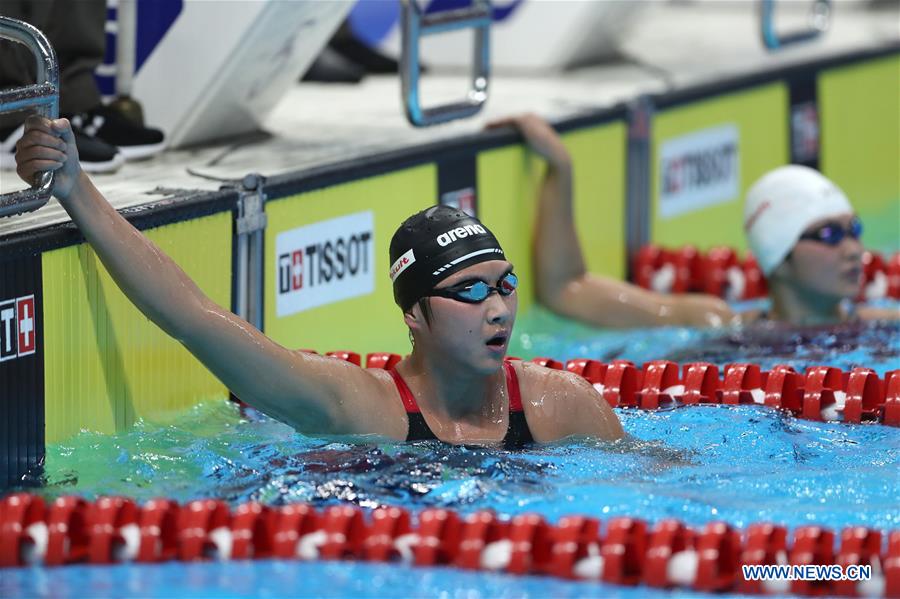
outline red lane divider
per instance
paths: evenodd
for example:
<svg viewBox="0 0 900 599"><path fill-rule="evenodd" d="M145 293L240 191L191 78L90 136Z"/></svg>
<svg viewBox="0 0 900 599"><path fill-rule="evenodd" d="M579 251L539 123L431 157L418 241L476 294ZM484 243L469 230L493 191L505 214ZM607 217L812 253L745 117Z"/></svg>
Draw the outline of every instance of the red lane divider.
<svg viewBox="0 0 900 599"><path fill-rule="evenodd" d="M46 552L47 523L47 509L42 497L26 494L9 495L0 505L0 567L21 566L30 563L34 554ZM44 544L43 550L38 548Z"/></svg>
<svg viewBox="0 0 900 599"><path fill-rule="evenodd" d="M632 269L632 281L641 287L667 293L704 292L732 300L747 300L766 296L768 291L765 278L753 256L747 252L742 260L732 247L714 247L703 254L691 245L676 249L668 249L653 245L648 245L641 248L635 256ZM872 300L886 297L900 299L900 251L887 258L871 251L865 251L862 258L863 275L857 300Z"/></svg>
<svg viewBox="0 0 900 599"><path fill-rule="evenodd" d="M695 542L695 536L692 530L677 520L669 519L658 522L650 536L644 563L643 581L647 586L666 588L673 585L670 579L669 565L674 555L692 550Z"/></svg>
<svg viewBox="0 0 900 599"><path fill-rule="evenodd" d="M900 426L900 370L890 371L882 379L872 369L857 367L847 373L833 367L821 366L809 367L805 373L798 373L790 365L778 365L766 372L757 364L743 363L727 364L720 374L718 366L708 363L688 363L681 365L665 360L650 361L640 367L627 360L614 360L609 364L585 358L575 358L564 363L548 357L536 357L531 362L553 369L565 370L581 376L591 383L612 407L634 407L651 410L676 404L688 405L705 404L756 404L784 410L797 417L820 421L840 421L848 423L877 422L892 426ZM370 353L365 358L366 368L392 369L402 358L398 353ZM333 351L326 354L359 365L364 363L359 353L345 351Z"/></svg>
<svg viewBox="0 0 900 599"><path fill-rule="evenodd" d="M751 524L747 529L745 535L746 540L740 558L742 565L786 565L788 552L787 529L782 526L766 523ZM761 581L757 580L749 580L739 577L736 588L738 592L749 594L763 594L765 590Z"/></svg>
<svg viewBox="0 0 900 599"><path fill-rule="evenodd" d="M848 423L877 422L900 427L900 370L888 372L882 380L872 369L857 367L847 373L833 367L819 366L809 368L806 373L798 373L789 365L778 365L769 371L762 370L759 365L742 363L727 364L720 376L718 366L707 363L690 363L679 366L672 362L661 360L647 362L640 368L626 360L616 360L609 364L581 358L568 361L564 367L550 358L535 358L533 362L557 369L564 369L584 377L593 384L611 407L639 407L643 409L655 409L674 402L689 405L706 403L741 404L757 404L784 410L798 417L821 421L842 421Z"/></svg>
<svg viewBox="0 0 900 599"><path fill-rule="evenodd" d="M881 419L884 424L895 426L900 426L900 370L896 370L887 373L884 380L885 396L883 407L881 411Z"/></svg>
<svg viewBox="0 0 900 599"><path fill-rule="evenodd" d="M272 557L274 553L274 542L277 529L278 513L266 506L256 502L239 505L235 512L231 527L232 535L231 558L236 559L262 559Z"/></svg>
<svg viewBox="0 0 900 599"><path fill-rule="evenodd" d="M885 588L884 595L887 597L900 597L900 530L896 530L890 533L886 557L882 561L885 579Z"/></svg>
<svg viewBox="0 0 900 599"><path fill-rule="evenodd" d="M696 530L675 519L662 520L651 528L641 518L613 517L604 528L598 519L582 515L565 516L553 525L537 514L523 514L508 518L483 510L462 518L451 510L427 509L414 516L401 507L383 507L368 513L355 506L332 506L320 512L302 503L273 508L251 501L232 510L220 500L195 500L182 505L167 499L156 499L139 506L128 498L108 497L90 503L79 497L61 497L47 507L39 496L19 493L0 498L0 564L4 566L77 564L87 559L98 565L131 561L150 563L166 560L299 559L359 560L378 562L400 561L421 566L445 566L522 575L532 574L662 588L680 587L709 592L740 592L756 594L789 590L785 583L749 581L743 578L743 565L872 565L871 580L792 581L789 591L799 595L894 596L900 595L900 529L887 533L854 525L840 531L840 548L835 552L835 532L815 525L794 529L790 545L786 528L768 523L753 524L741 532L722 522L712 522ZM132 551L114 549L118 544L131 547Z"/></svg>
<svg viewBox="0 0 900 599"><path fill-rule="evenodd" d="M546 573L553 576L570 579L579 578L575 567L580 564L588 564L597 560L601 543L600 530L600 521L594 518L582 516L564 516L559 521L555 529L555 543L553 543L551 561L547 566Z"/></svg>
<svg viewBox="0 0 900 599"><path fill-rule="evenodd" d="M90 527L90 540L88 548L89 562L97 564L108 564L137 555L137 541L139 537L138 521L140 512L138 506L130 499L118 497L105 497L91 505L93 512L88 519Z"/></svg>
<svg viewBox="0 0 900 599"><path fill-rule="evenodd" d="M231 516L227 504L220 500L206 499L191 501L178 512L178 546L179 550L178 559L185 561L195 561L217 556L227 559L231 556L231 547L229 543L223 540L223 531L229 530L231 523Z"/></svg>
<svg viewBox="0 0 900 599"><path fill-rule="evenodd" d="M678 365L671 361L657 360L646 363L643 370L643 388L638 393L638 405L644 409L657 409L662 404L669 404L674 401L674 397L680 389L675 389L680 383L679 370Z"/></svg>
<svg viewBox="0 0 900 599"><path fill-rule="evenodd" d="M793 545L790 554L790 565L834 564L834 532L817 526L804 526L795 530ZM833 594L831 581L819 581L793 580L790 589L792 593L816 596Z"/></svg>
<svg viewBox="0 0 900 599"><path fill-rule="evenodd" d="M742 364L730 364L725 367L724 378L721 397L722 403L735 405L756 403L754 396L754 391L763 389L763 374L759 366L754 364Z"/></svg>
<svg viewBox="0 0 900 599"><path fill-rule="evenodd" d="M633 518L620 518L612 519L608 526L606 538L602 542L600 554L603 559L601 573L601 580L608 583L633 586L639 584L643 573L648 542L647 524L641 520Z"/></svg>
<svg viewBox="0 0 900 599"><path fill-rule="evenodd" d="M739 533L723 522L713 522L706 525L699 535L697 543L698 565L694 588L701 591L714 592L725 591L734 587L738 580L743 578L740 572L740 556L742 548L741 538Z"/></svg>
<svg viewBox="0 0 900 599"><path fill-rule="evenodd" d="M395 539L407 539L410 543L414 541L410 537L413 533L411 518L407 511L396 507L377 508L372 513L372 525L369 531L369 535L363 541L362 557L367 561L395 561L403 558L404 548L396 546Z"/></svg>
<svg viewBox="0 0 900 599"><path fill-rule="evenodd" d="M59 565L84 562L88 555L88 547L90 539L88 503L83 498L70 496L57 499L51 506L47 518L47 545L44 560L45 565Z"/></svg>

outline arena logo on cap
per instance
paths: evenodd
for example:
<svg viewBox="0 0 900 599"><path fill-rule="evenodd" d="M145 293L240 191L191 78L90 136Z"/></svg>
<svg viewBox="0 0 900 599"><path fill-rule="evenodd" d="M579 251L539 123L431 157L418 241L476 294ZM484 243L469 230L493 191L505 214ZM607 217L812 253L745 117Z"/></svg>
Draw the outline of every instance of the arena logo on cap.
<svg viewBox="0 0 900 599"><path fill-rule="evenodd" d="M445 247L458 240L473 235L485 234L486 232L485 228L480 225L465 225L465 226L452 229L436 237L437 242L441 247Z"/></svg>
<svg viewBox="0 0 900 599"><path fill-rule="evenodd" d="M276 238L276 255L278 275L276 282L276 313L280 317L374 292L374 220L372 212L366 211L315 223L280 233Z"/></svg>
<svg viewBox="0 0 900 599"><path fill-rule="evenodd" d="M677 138L667 140L661 145L659 169L659 213L662 218L669 218L709 206L738 199L740 186L739 128L735 125L727 124L694 132Z"/></svg>
<svg viewBox="0 0 900 599"><path fill-rule="evenodd" d="M35 300L34 295L21 297L0 301L0 362L23 357L36 353L36 343Z"/></svg>

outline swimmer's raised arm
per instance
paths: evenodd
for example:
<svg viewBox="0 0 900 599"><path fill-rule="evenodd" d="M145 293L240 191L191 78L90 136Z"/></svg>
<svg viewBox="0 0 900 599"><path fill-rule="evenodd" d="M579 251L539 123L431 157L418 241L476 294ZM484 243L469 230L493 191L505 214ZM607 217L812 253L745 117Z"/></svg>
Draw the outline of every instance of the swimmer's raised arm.
<svg viewBox="0 0 900 599"><path fill-rule="evenodd" d="M625 282L588 272L574 223L573 200L573 167L571 157L557 134L550 125L536 115L526 114L494 123L490 126L513 125L520 131L531 148L547 161L547 171L541 187L533 237L532 251L537 299L555 313L597 326L617 328L668 325L717 326L730 321L734 316L726 302L711 296L692 294L675 296L656 293Z"/></svg>
<svg viewBox="0 0 900 599"><path fill-rule="evenodd" d="M243 401L302 431L320 433L373 433L399 438L406 436L406 419L401 405L385 393L391 381L345 362L292 351L278 345L242 319L214 303L164 252L120 215L105 199L81 168L70 124L63 118L52 122L33 115L26 123L26 133L16 147L17 173L27 182L33 181L36 172L55 170L54 193L126 296L150 319L182 344Z"/></svg>

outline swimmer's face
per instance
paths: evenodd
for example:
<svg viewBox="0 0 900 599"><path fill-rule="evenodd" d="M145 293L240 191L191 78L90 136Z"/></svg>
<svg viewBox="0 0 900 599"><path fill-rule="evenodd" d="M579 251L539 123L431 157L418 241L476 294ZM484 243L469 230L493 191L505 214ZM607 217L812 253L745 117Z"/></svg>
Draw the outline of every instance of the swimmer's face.
<svg viewBox="0 0 900 599"><path fill-rule="evenodd" d="M851 214L842 215L821 219L813 223L805 229L802 237L812 237L817 239L799 239L785 263L789 270L788 276L791 283L806 291L831 299L850 299L855 297L859 291L863 274L862 261L863 248L860 240L845 232L853 230L855 215ZM832 244L821 241L817 237L827 238L839 228L843 228L845 233L838 243Z"/></svg>
<svg viewBox="0 0 900 599"><path fill-rule="evenodd" d="M509 296L493 292L481 303L468 303L445 297L430 297L432 317L430 325L426 324L417 304L411 311L413 319L407 318L407 323L427 351L439 353L442 360L458 368L482 374L490 374L500 368L507 351L517 310L517 292L513 291ZM493 288L513 269L509 262L497 260L480 263L453 274L439 283L436 289L457 288L482 281Z"/></svg>

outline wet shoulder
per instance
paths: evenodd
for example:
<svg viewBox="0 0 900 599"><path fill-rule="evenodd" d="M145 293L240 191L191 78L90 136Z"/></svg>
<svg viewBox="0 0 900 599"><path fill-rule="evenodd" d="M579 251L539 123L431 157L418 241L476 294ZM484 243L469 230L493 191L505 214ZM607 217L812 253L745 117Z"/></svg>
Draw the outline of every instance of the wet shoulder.
<svg viewBox="0 0 900 599"><path fill-rule="evenodd" d="M517 361L513 363L518 376L524 412L535 441L552 441L569 434L571 418L577 418L584 412L583 408L595 402L598 394L594 388L583 378L571 372L547 368L533 363Z"/></svg>
<svg viewBox="0 0 900 599"><path fill-rule="evenodd" d="M860 305L856 310L856 314L857 318L863 321L896 321L900 320L900 306L890 307L880 307Z"/></svg>
<svg viewBox="0 0 900 599"><path fill-rule="evenodd" d="M548 368L531 362L517 361L513 363L517 370L523 402L539 402L542 398L553 397L559 400L575 399L585 393L596 393L591 384L582 377L568 371Z"/></svg>
<svg viewBox="0 0 900 599"><path fill-rule="evenodd" d="M367 369L339 359L314 354L298 353L298 357L306 361L313 368L313 380L325 389L329 389L337 420L337 433L342 434L378 434L404 440L408 429L408 419L396 384L390 372L382 369Z"/></svg>

